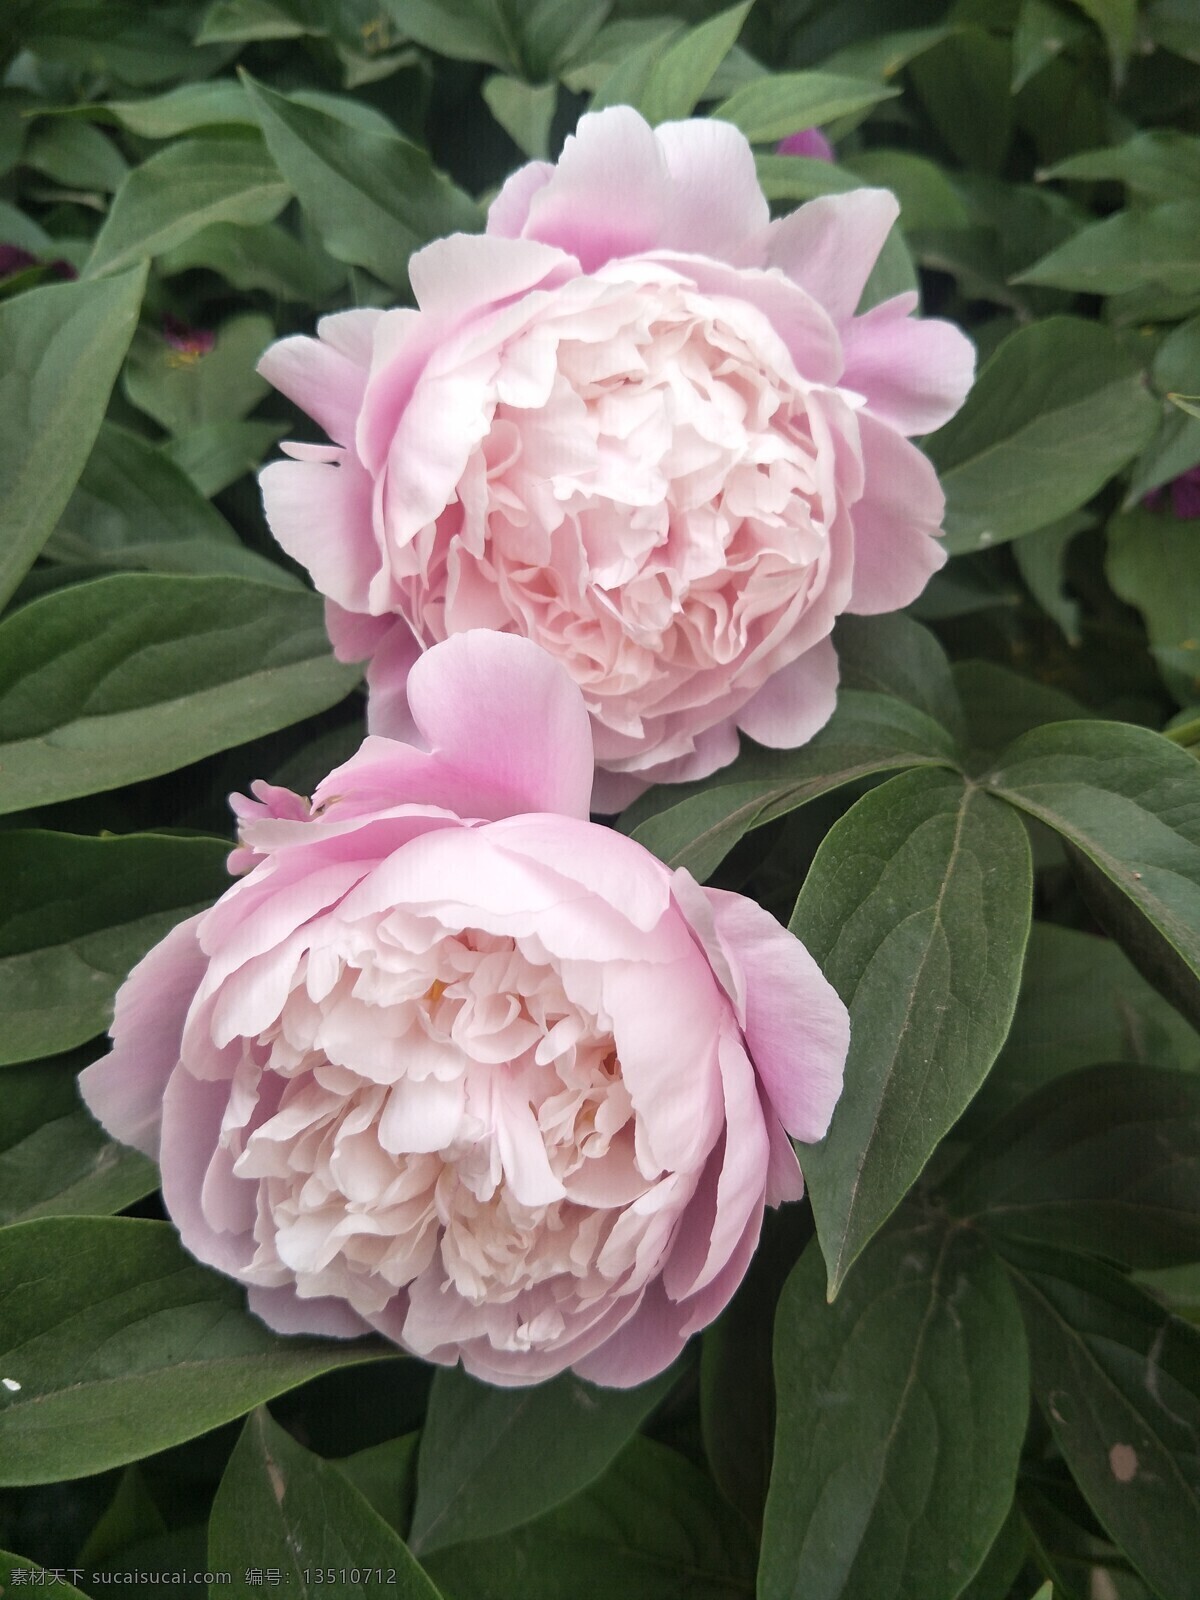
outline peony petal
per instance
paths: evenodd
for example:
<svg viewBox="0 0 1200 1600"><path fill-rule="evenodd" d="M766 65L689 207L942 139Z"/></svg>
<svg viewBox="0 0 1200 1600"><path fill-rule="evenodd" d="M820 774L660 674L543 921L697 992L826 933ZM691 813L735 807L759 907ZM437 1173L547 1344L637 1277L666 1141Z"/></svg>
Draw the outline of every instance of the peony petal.
<svg viewBox="0 0 1200 1600"><path fill-rule="evenodd" d="M737 726L759 743L772 748L796 748L808 742L828 721L835 707L838 678L838 663L832 641L826 638L774 674L737 714Z"/></svg>
<svg viewBox="0 0 1200 1600"><path fill-rule="evenodd" d="M854 580L849 612L867 615L889 612L910 604L922 591L930 576L946 563L947 553L938 540L946 501L934 468L918 449L876 418L863 413L859 418L867 484L862 498L854 508Z"/></svg>
<svg viewBox="0 0 1200 1600"><path fill-rule="evenodd" d="M640 254L662 243L662 226L670 206L670 189L661 148L647 122L629 106L615 106L581 117L574 135L568 136L553 175L531 195L523 236L557 246L575 256L586 273L615 257Z"/></svg>
<svg viewBox="0 0 1200 1600"><path fill-rule="evenodd" d="M758 182L753 152L741 130L718 119L698 119L660 124L654 134L664 157L671 182L670 209L657 243L661 246L731 260L739 258L747 237L762 233L769 221L769 209Z"/></svg>
<svg viewBox="0 0 1200 1600"><path fill-rule="evenodd" d="M350 454L338 465L313 462L283 461L268 465L259 476L265 513L273 535L284 550L308 570L317 589L351 612L366 610L371 579L380 571L381 557L372 524L373 481Z"/></svg>
<svg viewBox="0 0 1200 1600"><path fill-rule="evenodd" d="M658 926L671 904L671 880L665 867L641 845L613 831L572 817L537 815L515 817L488 827L487 837L501 848L548 869L615 907L636 927L647 932Z"/></svg>
<svg viewBox="0 0 1200 1600"><path fill-rule="evenodd" d="M319 323L317 339L293 335L270 346L258 363L258 372L308 414L340 445L352 446L367 379L371 336L382 313L376 310L356 310L325 318Z"/></svg>
<svg viewBox="0 0 1200 1600"><path fill-rule="evenodd" d="M414 664L408 678L408 696L413 718L432 750L487 802L476 814L495 816L502 812L555 812L587 818L594 762L590 726L581 692L561 666L535 644L517 637L474 629L437 644Z"/></svg>
<svg viewBox="0 0 1200 1600"><path fill-rule="evenodd" d="M632 962L611 962L602 971L604 1005L610 1016L623 1079L637 1115L636 1135L639 1164L648 1178L658 1171L696 1173L718 1137L723 1121L722 1087L718 1059L718 1040L724 1015L730 1015L706 962L694 946L683 960L651 966Z"/></svg>
<svg viewBox="0 0 1200 1600"><path fill-rule="evenodd" d="M769 1102L764 1107L764 1117L768 1132L770 1153L767 1172L766 1191L766 1203L773 1207L803 1198L804 1182L797 1153Z"/></svg>
<svg viewBox="0 0 1200 1600"><path fill-rule="evenodd" d="M730 956L743 970L747 990L745 1036L757 1075L785 1129L795 1138L812 1143L824 1137L841 1091L850 1027L847 1009L801 942L753 900L723 891L705 890L712 905L717 932Z"/></svg>
<svg viewBox="0 0 1200 1600"><path fill-rule="evenodd" d="M666 1369L681 1353L687 1339L681 1330L684 1312L667 1297L660 1278L648 1285L636 1314L590 1354L573 1362L574 1371L586 1380L606 1387L631 1388L646 1382Z"/></svg>
<svg viewBox="0 0 1200 1600"><path fill-rule="evenodd" d="M529 208L533 198L552 178L555 170L553 164L543 161L532 161L510 175L488 209L486 235L492 237L521 238L528 220Z"/></svg>
<svg viewBox="0 0 1200 1600"><path fill-rule="evenodd" d="M108 1055L84 1070L79 1076L80 1093L90 1112L112 1137L158 1160L163 1097L169 1077L178 1063L184 1023L190 1005L208 964L197 940L198 914L180 923L135 966L117 995L111 1035L114 1046Z"/></svg>
<svg viewBox="0 0 1200 1600"><path fill-rule="evenodd" d="M719 1275L741 1240L752 1215L761 1216L769 1153L769 1143L755 1073L741 1040L730 1026L721 1031L719 1054L725 1112L725 1129L721 1148L710 1158L704 1179L685 1212L672 1253L663 1273L664 1285L672 1298L680 1301L701 1292ZM707 1187L707 1204L701 1198Z"/></svg>
<svg viewBox="0 0 1200 1600"><path fill-rule="evenodd" d="M894 195L885 189L862 189L816 198L770 226L767 232L767 259L809 292L838 321L848 320L854 313L867 280L900 210Z"/></svg>
<svg viewBox="0 0 1200 1600"><path fill-rule="evenodd" d="M346 1301L333 1298L301 1298L291 1286L275 1288L250 1286L247 1293L248 1308L271 1329L284 1335L305 1334L335 1338L354 1338L372 1333L372 1326L354 1312Z"/></svg>
<svg viewBox="0 0 1200 1600"><path fill-rule="evenodd" d="M222 1122L229 1099L228 1082L200 1082L183 1068L173 1074L164 1095L161 1152L162 1190L164 1202L186 1248L198 1260L239 1279L257 1252L252 1233L239 1235L214 1230L201 1205L205 1181L214 1152L219 1148ZM251 1185L251 1181L227 1175L224 1182Z"/></svg>
<svg viewBox="0 0 1200 1600"><path fill-rule="evenodd" d="M432 242L409 258L409 277L421 311L439 316L458 317L484 306L491 306L543 286L557 286L580 271L573 257L549 245L530 240L480 235L457 234Z"/></svg>
<svg viewBox="0 0 1200 1600"><path fill-rule="evenodd" d="M865 395L870 412L904 435L921 435L940 427L957 412L972 384L975 366L975 347L957 327L943 320L911 318L917 302L916 294L903 294L881 304L845 325L841 331L847 366L842 380L846 387Z"/></svg>

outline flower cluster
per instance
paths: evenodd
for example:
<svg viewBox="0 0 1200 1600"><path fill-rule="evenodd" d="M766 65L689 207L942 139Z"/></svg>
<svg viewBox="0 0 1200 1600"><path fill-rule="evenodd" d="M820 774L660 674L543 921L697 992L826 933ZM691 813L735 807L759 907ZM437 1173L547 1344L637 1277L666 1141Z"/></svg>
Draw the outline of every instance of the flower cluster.
<svg viewBox="0 0 1200 1600"><path fill-rule="evenodd" d="M775 747L804 743L832 713L838 676L829 632L841 611L886 611L911 601L940 562L942 495L931 466L909 440L952 415L972 377L971 347L949 324L913 319L914 294L858 311L863 288L897 212L892 196L872 189L824 198L772 223L743 136L717 121L648 125L621 107L584 118L556 166L533 162L510 179L491 207L485 235L439 240L410 262L418 309L344 312L268 351L262 370L325 428L331 444L295 446L262 477L273 532L326 595L332 641L346 659L370 658L370 737L307 799L264 783L233 802L241 825L232 885L212 909L178 926L133 972L118 996L111 1053L82 1075L84 1099L108 1131L160 1160L164 1200L191 1252L246 1285L251 1307L275 1329L347 1336L374 1328L409 1350L501 1384L530 1383L569 1368L601 1383L631 1385L661 1371L730 1298L755 1248L765 1207L803 1193L793 1140L823 1138L840 1091L850 1029L846 1009L799 941L750 900L700 886L588 814L616 809L651 783L703 776L734 758L740 730Z"/></svg>

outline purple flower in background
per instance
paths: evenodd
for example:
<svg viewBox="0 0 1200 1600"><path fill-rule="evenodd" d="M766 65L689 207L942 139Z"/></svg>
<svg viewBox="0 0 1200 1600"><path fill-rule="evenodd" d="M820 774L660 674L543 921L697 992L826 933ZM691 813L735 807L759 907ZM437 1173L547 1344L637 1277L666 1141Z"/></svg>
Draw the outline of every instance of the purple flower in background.
<svg viewBox="0 0 1200 1600"><path fill-rule="evenodd" d="M1164 509L1163 500L1169 494L1171 510L1177 519L1200 519L1200 465L1197 465L1144 497L1143 504L1152 509Z"/></svg>
<svg viewBox="0 0 1200 1600"><path fill-rule="evenodd" d="M74 267L67 261L59 258L48 261L38 257L22 247L12 244L0 244L0 281L37 266L46 266L54 277L64 280L74 280L78 275Z"/></svg>
<svg viewBox="0 0 1200 1600"><path fill-rule="evenodd" d="M214 349L217 334L212 330L192 327L168 312L162 319L162 338L173 354L168 359L172 366L191 365Z"/></svg>
<svg viewBox="0 0 1200 1600"><path fill-rule="evenodd" d="M1172 508L1176 517L1184 519L1200 519L1200 464L1174 479L1170 486Z"/></svg>
<svg viewBox="0 0 1200 1600"><path fill-rule="evenodd" d="M776 146L776 154L801 156L831 162L836 159L832 144L818 128L808 128L789 135Z"/></svg>

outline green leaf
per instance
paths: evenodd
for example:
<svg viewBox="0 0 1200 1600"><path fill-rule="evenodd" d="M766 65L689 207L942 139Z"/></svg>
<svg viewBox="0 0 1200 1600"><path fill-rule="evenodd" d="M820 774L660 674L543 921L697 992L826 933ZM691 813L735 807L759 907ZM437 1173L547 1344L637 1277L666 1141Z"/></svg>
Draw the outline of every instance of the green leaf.
<svg viewBox="0 0 1200 1600"><path fill-rule="evenodd" d="M954 1213L1000 1233L1084 1251L1140 1268L1168 1267L1200 1260L1200 1081L1190 1075L1144 1065L1114 1064L1090 1067L1055 1078L1015 1108L975 1145L941 1190Z"/></svg>
<svg viewBox="0 0 1200 1600"><path fill-rule="evenodd" d="M169 572L243 575L295 589L302 585L280 565L245 548L225 520L163 451L133 433L105 422L76 489L43 553L50 560Z"/></svg>
<svg viewBox="0 0 1200 1600"><path fill-rule="evenodd" d="M1010 1509L1026 1418L1028 1372L1019 1314L1002 1269L978 1238L943 1222L907 1222L873 1244L834 1307L824 1305L824 1266L818 1250L810 1246L786 1284L776 1320L775 1353L779 1413L774 1470L765 1514L758 1597L769 1600L954 1600L983 1562Z"/></svg>
<svg viewBox="0 0 1200 1600"><path fill-rule="evenodd" d="M1029 1340L1034 1389L1067 1465L1101 1524L1157 1594L1168 1600L1186 1600L1194 1594L1200 1556L1200 1335L1102 1264L1005 1240L1003 1250L1021 1306Z"/></svg>
<svg viewBox="0 0 1200 1600"><path fill-rule="evenodd" d="M939 470L947 497L946 542L952 553L981 548L1026 534L1076 510L1144 446L1155 426L1158 408L1143 386L1137 365L1111 332L1097 323L1052 316L1010 334L986 365L960 413L925 442Z"/></svg>
<svg viewBox="0 0 1200 1600"><path fill-rule="evenodd" d="M384 0L387 11L402 32L427 48L454 59L486 62L531 82L540 82L555 73L585 47L601 26L610 8L610 0L508 0Z"/></svg>
<svg viewBox="0 0 1200 1600"><path fill-rule="evenodd" d="M167 1532L167 1525L147 1485L145 1474L136 1466L130 1466L122 1473L111 1501L91 1531L79 1554L80 1560L91 1565L104 1563L108 1557L119 1556L129 1547L161 1536Z"/></svg>
<svg viewBox="0 0 1200 1600"><path fill-rule="evenodd" d="M212 1569L243 1573L255 1567L277 1567L290 1593L302 1599L325 1592L326 1584L341 1597L376 1595L381 1588L403 1600L439 1600L438 1592L400 1539L338 1468L302 1447L261 1408L249 1416L217 1491L210 1524L209 1564Z"/></svg>
<svg viewBox="0 0 1200 1600"><path fill-rule="evenodd" d="M287 7L274 4L269 0L215 0L205 12L196 39L197 44L293 39L327 31L305 20Z"/></svg>
<svg viewBox="0 0 1200 1600"><path fill-rule="evenodd" d="M755 157L757 178L765 197L770 201L786 201L801 202L827 194L842 193L861 186L860 178L844 168L821 159L757 151Z"/></svg>
<svg viewBox="0 0 1200 1600"><path fill-rule="evenodd" d="M1017 1009L1001 1055L968 1115L993 1121L1017 1104L1024 1096L1063 1073L1102 1062L1120 1060L1174 1068L1200 1068L1200 1043L1190 1026L1145 982L1116 943L1092 934L1035 921L1031 930Z"/></svg>
<svg viewBox="0 0 1200 1600"><path fill-rule="evenodd" d="M685 33L679 40L668 45L652 68L646 87L639 99L638 108L651 125L688 117L703 98L717 69L735 44L754 0L744 0Z"/></svg>
<svg viewBox="0 0 1200 1600"><path fill-rule="evenodd" d="M548 159L551 127L557 106L558 88L553 82L534 87L518 79L498 74L489 78L483 88L483 96L495 119L527 156L542 160Z"/></svg>
<svg viewBox="0 0 1200 1600"><path fill-rule="evenodd" d="M986 1076L1005 1038L1015 1005L1030 916L1032 873L1026 830L1010 810L955 774L928 769L893 778L861 799L828 833L807 876L790 924L850 1009L851 1039L844 1089L826 1139L805 1151L804 1166L832 1295L837 1294L854 1260L900 1201Z"/></svg>
<svg viewBox="0 0 1200 1600"><path fill-rule="evenodd" d="M1104 38L1116 72L1122 73L1133 45L1137 18L1137 0L1074 0L1075 4L1096 24Z"/></svg>
<svg viewBox="0 0 1200 1600"><path fill-rule="evenodd" d="M1010 87L1012 72L1012 43L980 27L964 27L916 59L909 70L911 81L939 134L963 166L996 173L1002 168L1012 137L1013 114Z"/></svg>
<svg viewBox="0 0 1200 1600"><path fill-rule="evenodd" d="M969 224L970 216L962 198L943 169L932 161L905 151L880 149L855 153L848 158L847 167L866 184L888 188L896 195L901 207L899 225L906 235L918 230L963 228Z"/></svg>
<svg viewBox="0 0 1200 1600"><path fill-rule="evenodd" d="M108 577L49 594L0 622L0 756L0 814L110 789L177 768L313 715L345 697L359 673L334 661L328 649L320 601L312 594L248 580L138 574Z"/></svg>
<svg viewBox="0 0 1200 1600"><path fill-rule="evenodd" d="M56 182L72 189L95 189L109 194L120 186L130 170L117 148L99 129L84 121L76 119L51 118L41 120L34 128L27 141L22 158L24 164L41 172Z"/></svg>
<svg viewBox="0 0 1200 1600"><path fill-rule="evenodd" d="M483 1385L456 1368L440 1368L434 1379L419 1455L417 1493L410 1538L412 1549L422 1554L464 1541L489 1537L525 1523L569 1499L602 1473L676 1381L673 1369L634 1389L597 1389L569 1372L531 1389L502 1389Z"/></svg>
<svg viewBox="0 0 1200 1600"><path fill-rule="evenodd" d="M158 1171L148 1158L107 1138L80 1102L76 1082L76 1061L72 1058L33 1062L6 1070L3 1083L4 1117L0 1127L0 1225L53 1215L107 1215L120 1211L158 1188Z"/></svg>
<svg viewBox="0 0 1200 1600"><path fill-rule="evenodd" d="M243 1309L240 1286L200 1266L183 1251L171 1224L122 1218L54 1217L0 1229L0 1376L11 1380L0 1399L0 1483L13 1486L54 1482L106 1470L195 1437L324 1372L389 1354L380 1344L277 1336Z"/></svg>
<svg viewBox="0 0 1200 1600"><path fill-rule="evenodd" d="M1184 200L1142 209L1123 211L1083 229L1019 275L1015 281L1103 295L1116 294L1151 287L1182 296L1200 292L1200 200Z"/></svg>
<svg viewBox="0 0 1200 1600"><path fill-rule="evenodd" d="M879 33L838 50L835 54L821 61L822 70L885 81L893 79L906 66L953 35L958 30L951 25Z"/></svg>
<svg viewBox="0 0 1200 1600"><path fill-rule="evenodd" d="M985 781L990 789L1057 831L1092 866L1088 881L1104 896L1092 904L1142 973L1195 1021L1200 1014L1200 765L1187 752L1153 732L1127 724L1095 721L1060 723L1032 731L1014 742Z"/></svg>
<svg viewBox="0 0 1200 1600"><path fill-rule="evenodd" d="M764 77L744 86L713 110L713 115L738 127L753 144L777 141L800 129L819 126L847 114L864 110L896 96L899 91L869 81L821 72L793 72Z"/></svg>
<svg viewBox="0 0 1200 1600"><path fill-rule="evenodd" d="M1043 180L1062 179L1085 181L1119 181L1141 200L1166 202L1184 199L1200 199L1200 138L1170 129L1141 131L1122 144L1074 154L1039 174Z"/></svg>
<svg viewBox="0 0 1200 1600"><path fill-rule="evenodd" d="M173 142L132 170L116 194L86 266L86 276L93 278L114 273L138 261L164 253L215 222L256 225L271 221L290 199L290 191L260 140L253 137L228 138L198 137Z"/></svg>
<svg viewBox="0 0 1200 1600"><path fill-rule="evenodd" d="M237 290L261 290L282 299L317 304L328 301L346 280L346 268L325 253L315 241L305 245L275 222L264 222L261 227L238 227L232 222L215 222L158 260L158 275L167 278L199 268L217 274Z"/></svg>
<svg viewBox="0 0 1200 1600"><path fill-rule="evenodd" d="M889 694L919 709L961 741L966 731L955 679L944 651L930 630L903 613L863 617L845 615L840 618L833 633L839 661L841 689Z"/></svg>
<svg viewBox="0 0 1200 1600"><path fill-rule="evenodd" d="M830 722L803 748L787 752L748 747L737 761L701 783L653 790L622 817L621 827L671 867L686 867L698 881L705 881L742 836L818 796L868 776L918 766L954 766L955 748L951 736L923 712L885 695L843 689Z"/></svg>
<svg viewBox="0 0 1200 1600"><path fill-rule="evenodd" d="M503 0L385 0L386 11L405 34L427 48L452 59L486 62L501 69L521 74L522 66L514 19Z"/></svg>
<svg viewBox="0 0 1200 1600"><path fill-rule="evenodd" d="M750 1527L760 1530L770 1481L776 1414L772 1345L776 1309L784 1283L814 1231L805 1207L788 1206L765 1213L762 1233L752 1261L730 1304L703 1333L700 1376L700 1419L705 1455L716 1484Z"/></svg>
<svg viewBox="0 0 1200 1600"><path fill-rule="evenodd" d="M1013 545L1013 555L1023 580L1039 605L1058 626L1069 644L1076 646L1080 643L1080 607L1078 601L1066 592L1066 558L1069 547L1078 534L1093 527L1093 519L1086 513L1075 513L1024 536Z"/></svg>
<svg viewBox="0 0 1200 1600"><path fill-rule="evenodd" d="M0 388L5 425L0 434L0 605L6 602L38 554L70 496L99 429L115 378L136 326L145 279L143 269L102 283L82 282L36 288L0 305L0 347L6 353Z"/></svg>
<svg viewBox="0 0 1200 1600"><path fill-rule="evenodd" d="M212 497L262 464L271 448L288 429L288 423L253 420L237 422L214 422L199 427L182 436L164 441L158 448L164 457L183 471L202 496Z"/></svg>
<svg viewBox="0 0 1200 1600"><path fill-rule="evenodd" d="M110 76L129 86L152 85L181 78L210 76L227 59L223 50L197 47L192 42L193 20L186 7L153 7L110 0L37 0L22 28L23 48L46 61L64 64L88 79Z"/></svg>
<svg viewBox="0 0 1200 1600"><path fill-rule="evenodd" d="M1015 95L1040 71L1086 33L1086 24L1049 0L1023 0L1013 36L1013 73L1010 90Z"/></svg>
<svg viewBox="0 0 1200 1600"><path fill-rule="evenodd" d="M337 259L365 268L396 289L406 286L408 255L433 238L459 231L475 231L482 225L479 211L471 199L434 168L427 152L396 134L385 134L351 126L331 115L280 94L242 74L270 150L316 230L325 249Z"/></svg>
<svg viewBox="0 0 1200 1600"><path fill-rule="evenodd" d="M89 113L111 116L128 131L140 137L154 140L171 138L208 127L256 126L256 121L243 88L230 78L181 85L161 95L135 100L98 102L85 108Z"/></svg>
<svg viewBox="0 0 1200 1600"><path fill-rule="evenodd" d="M1014 1504L983 1563L968 1586L963 1590L959 1600L1009 1600L1012 1587L1026 1561L1027 1541L1019 1512Z"/></svg>
<svg viewBox="0 0 1200 1600"><path fill-rule="evenodd" d="M725 1600L754 1594L754 1548L740 1519L722 1503L707 1477L672 1449L638 1437L630 1442L604 1475L559 1509L503 1537L480 1540L435 1553L428 1561L432 1575L447 1596L485 1600L578 1600L581 1595L620 1595L623 1600Z"/></svg>
<svg viewBox="0 0 1200 1600"><path fill-rule="evenodd" d="M1200 697L1200 547L1188 522L1140 506L1116 516L1108 523L1106 573L1116 594L1140 611L1146 623L1152 650L1168 688L1180 705L1190 705Z"/></svg>
<svg viewBox="0 0 1200 1600"><path fill-rule="evenodd" d="M230 846L224 841L148 834L95 838L30 830L0 831L0 879L5 885L5 901L0 916L0 1011L5 1018L0 1065L45 1056L84 1043L108 1027L115 992L133 965L177 923L210 903L230 885L224 863Z"/></svg>
<svg viewBox="0 0 1200 1600"><path fill-rule="evenodd" d="M975 767L991 759L1021 734L1035 727L1090 715L1083 707L1064 691L1019 675L995 662L979 660L955 663L954 675L970 732L971 765Z"/></svg>
<svg viewBox="0 0 1200 1600"><path fill-rule="evenodd" d="M173 435L182 435L207 424L241 419L269 392L269 384L255 371L257 361L275 335L269 318L254 313L232 317L217 330L214 347L204 354L182 354L157 337L135 341L123 378L129 400Z"/></svg>
<svg viewBox="0 0 1200 1600"><path fill-rule="evenodd" d="M339 1459L336 1463L338 1469L391 1527L403 1535L409 1526L416 1487L416 1473L420 1434L414 1431Z"/></svg>

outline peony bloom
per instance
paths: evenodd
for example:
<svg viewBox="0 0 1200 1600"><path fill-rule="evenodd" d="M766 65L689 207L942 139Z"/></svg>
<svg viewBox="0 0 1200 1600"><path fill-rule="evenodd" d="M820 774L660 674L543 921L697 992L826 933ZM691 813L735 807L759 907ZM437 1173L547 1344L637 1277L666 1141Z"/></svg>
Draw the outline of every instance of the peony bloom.
<svg viewBox="0 0 1200 1600"><path fill-rule="evenodd" d="M230 865L245 874L210 911L182 923L135 968L117 998L112 1053L82 1074L83 1098L110 1133L159 1159L165 1204L194 1255L248 1285L250 1306L274 1329L345 1335L376 1329L414 1353L507 1386L541 1380L570 1367L600 1384L631 1386L662 1370L728 1300L754 1252L764 1207L801 1194L801 1176L789 1138L820 1139L839 1095L849 1027L846 1010L800 943L750 900L701 888L628 838L587 820L593 749L582 694L546 654L527 641L478 630L434 646L408 674L411 715L426 748L372 737L306 801L266 784L236 802L242 839Z"/></svg>
<svg viewBox="0 0 1200 1600"><path fill-rule="evenodd" d="M581 687L592 720L598 769L594 808L616 810L652 782L700 778L734 759L740 729L770 747L800 746L827 721L835 701L837 662L828 636L839 612L886 612L912 601L945 557L937 541L944 501L933 467L904 437L940 426L959 406L973 374L972 347L950 324L911 319L917 296L905 293L855 317L862 289L898 212L890 193L867 189L821 198L771 224L747 140L729 124L702 119L650 128L632 109L618 106L583 118L556 166L534 161L510 178L490 208L486 235L443 238L412 256L409 273L420 309L360 310L324 318L315 338L289 337L266 352L261 372L323 426L334 444L295 446L261 478L273 533L327 597L334 648L347 660L371 656L372 731L403 733L404 679L421 649L469 628L520 633L545 647Z"/></svg>

